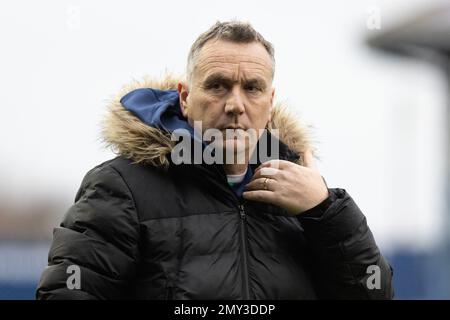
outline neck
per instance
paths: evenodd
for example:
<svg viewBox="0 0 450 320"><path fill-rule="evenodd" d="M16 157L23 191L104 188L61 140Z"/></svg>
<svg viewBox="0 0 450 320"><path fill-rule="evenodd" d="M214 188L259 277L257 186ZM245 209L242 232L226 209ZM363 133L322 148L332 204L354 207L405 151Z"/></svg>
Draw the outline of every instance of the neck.
<svg viewBox="0 0 450 320"><path fill-rule="evenodd" d="M244 173L247 167L247 164L225 164L223 165L225 173L228 175L236 175Z"/></svg>

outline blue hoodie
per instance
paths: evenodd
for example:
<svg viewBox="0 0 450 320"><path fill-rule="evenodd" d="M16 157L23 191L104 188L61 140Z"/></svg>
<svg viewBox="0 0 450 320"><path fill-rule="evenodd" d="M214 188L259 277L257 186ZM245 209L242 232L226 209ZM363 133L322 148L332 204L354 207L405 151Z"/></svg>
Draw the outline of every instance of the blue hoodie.
<svg viewBox="0 0 450 320"><path fill-rule="evenodd" d="M148 88L141 88L130 92L121 98L120 102L125 109L131 112L147 125L163 130L170 133L177 129L185 129L190 133L192 138L201 141L201 138L194 134L194 129L186 120L181 111L179 100L179 95L177 90L163 90ZM242 182L230 186L239 198L242 195L245 185L250 181L253 174L251 167L248 166L247 172Z"/></svg>

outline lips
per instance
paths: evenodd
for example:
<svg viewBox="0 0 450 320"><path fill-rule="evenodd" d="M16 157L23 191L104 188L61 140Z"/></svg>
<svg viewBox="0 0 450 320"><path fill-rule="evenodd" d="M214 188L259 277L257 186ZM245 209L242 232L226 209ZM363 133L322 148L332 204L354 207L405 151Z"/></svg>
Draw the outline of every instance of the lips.
<svg viewBox="0 0 450 320"><path fill-rule="evenodd" d="M245 128L240 126L228 126L222 129L223 130L230 129L235 130L242 129L240 130L245 130Z"/></svg>

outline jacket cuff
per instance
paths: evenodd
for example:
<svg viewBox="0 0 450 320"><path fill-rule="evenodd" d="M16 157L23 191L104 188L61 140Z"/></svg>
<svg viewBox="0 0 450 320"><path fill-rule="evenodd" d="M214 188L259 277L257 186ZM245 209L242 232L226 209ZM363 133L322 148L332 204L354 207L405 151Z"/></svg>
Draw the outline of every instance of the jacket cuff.
<svg viewBox="0 0 450 320"><path fill-rule="evenodd" d="M329 191L329 197L315 207L297 215L306 235L312 240L330 244L342 241L352 235L365 220L364 216L353 200L344 189L336 188L332 188L327 190Z"/></svg>
<svg viewBox="0 0 450 320"><path fill-rule="evenodd" d="M299 217L303 217L303 218L307 217L311 218L315 218L320 219L323 215L328 209L334 201L336 197L328 188L328 197L323 201L314 207L307 210L297 215Z"/></svg>

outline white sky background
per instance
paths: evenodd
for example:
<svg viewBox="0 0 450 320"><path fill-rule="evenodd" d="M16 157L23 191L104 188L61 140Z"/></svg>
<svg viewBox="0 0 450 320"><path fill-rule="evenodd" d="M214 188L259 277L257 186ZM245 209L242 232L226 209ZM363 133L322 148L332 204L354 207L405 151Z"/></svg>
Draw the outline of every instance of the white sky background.
<svg viewBox="0 0 450 320"><path fill-rule="evenodd" d="M248 21L275 45L277 64L275 82L277 98L285 101L308 123L314 126L320 157L319 167L329 186L346 188L364 212L380 246L386 251L402 245L424 250L437 242L443 230L444 186L444 164L443 152L445 129L446 86L444 75L427 64L380 55L365 46L364 39L371 31L366 26L369 6L380 8L382 30L399 18L437 1L386 0L378 1L233 1L55 1L14 1L0 3L0 94L1 104L0 133L0 195L21 201L41 196L58 197L69 206L86 171L98 164L113 157L112 153L101 148L99 140L99 124L107 102L124 84L145 75L160 76L167 70L180 74L184 72L186 57L190 46L197 36L218 20L240 19Z"/></svg>

